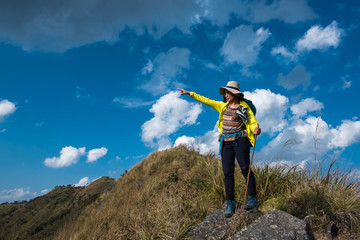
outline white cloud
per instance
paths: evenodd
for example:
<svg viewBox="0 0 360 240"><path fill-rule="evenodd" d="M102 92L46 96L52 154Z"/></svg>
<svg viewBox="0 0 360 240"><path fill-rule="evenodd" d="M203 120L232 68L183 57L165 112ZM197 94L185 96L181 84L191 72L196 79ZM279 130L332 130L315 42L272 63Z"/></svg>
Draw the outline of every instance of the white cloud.
<svg viewBox="0 0 360 240"><path fill-rule="evenodd" d="M218 140L219 134L220 133L219 129L216 124L214 128L214 129L205 133L205 135L196 137L182 136L176 139L174 144L173 146L175 147L179 145L184 145L190 148L194 148L194 149L199 151L202 154L213 153L218 154L219 150L219 144Z"/></svg>
<svg viewBox="0 0 360 240"><path fill-rule="evenodd" d="M76 187L81 187L86 186L92 182L90 181L89 177L85 177L81 179L80 179L78 183L73 185Z"/></svg>
<svg viewBox="0 0 360 240"><path fill-rule="evenodd" d="M346 76L341 77L341 80L343 84L342 85L342 89L344 90L350 88L352 84L352 81L351 80L347 81L348 78L349 80L350 76L348 75L344 75Z"/></svg>
<svg viewBox="0 0 360 240"><path fill-rule="evenodd" d="M269 133L270 135L282 130L287 123L284 117L287 110L287 106L289 101L284 95L272 93L270 90L260 89L256 89L255 91L249 92L245 91L244 94L245 98L251 99L257 109L256 118L258 121L263 132Z"/></svg>
<svg viewBox="0 0 360 240"><path fill-rule="evenodd" d="M142 74L145 74L143 75L153 72L154 65L152 61L150 60L148 60L148 63L144 66L142 70Z"/></svg>
<svg viewBox="0 0 360 240"><path fill-rule="evenodd" d="M2 190L0 193L0 203L5 202L9 202L27 200L33 198L37 196L37 193L32 193L30 190L30 188L15 188L17 189L6 190Z"/></svg>
<svg viewBox="0 0 360 240"><path fill-rule="evenodd" d="M43 195L49 192L49 190L47 189L45 189L41 191L42 196Z"/></svg>
<svg viewBox="0 0 360 240"><path fill-rule="evenodd" d="M16 111L16 107L15 104L5 99L5 100L0 101L0 122L4 120L4 118L8 116Z"/></svg>
<svg viewBox="0 0 360 240"><path fill-rule="evenodd" d="M146 106L148 106L154 103L154 101L144 101L143 99L130 97L115 97L112 101L122 107L127 108L136 108Z"/></svg>
<svg viewBox="0 0 360 240"><path fill-rule="evenodd" d="M338 22L334 21L330 24L324 28L318 25L313 26L306 32L304 36L299 39L296 44L296 49L298 52L309 51L316 49L320 50L325 49L332 47L337 48L340 42L341 38L343 34L343 30L339 28L337 23Z"/></svg>
<svg viewBox="0 0 360 240"><path fill-rule="evenodd" d="M345 148L351 145L360 141L360 121L343 120L341 125L336 128L337 129L332 129L330 130L332 137L329 142L328 145L329 148Z"/></svg>
<svg viewBox="0 0 360 240"><path fill-rule="evenodd" d="M311 116L309 116L305 119L294 118L289 125L289 126L273 139L264 147L263 147L257 155L257 159L268 159L283 161L288 161L297 164L303 161L310 163L314 161L316 153L318 161L329 155L333 155L334 153L342 150L360 141L360 121L355 121L345 120L340 126L333 128L322 119ZM292 138L291 144L286 145ZM316 152L315 150L315 139L316 141Z"/></svg>
<svg viewBox="0 0 360 240"><path fill-rule="evenodd" d="M253 30L252 26L241 25L228 33L220 52L224 57L226 62L230 64L235 62L245 67L248 67L256 64L257 58L263 44L271 34L268 29L259 28L256 32Z"/></svg>
<svg viewBox="0 0 360 240"><path fill-rule="evenodd" d="M283 46L279 46L277 47L276 47L271 50L271 54L275 56L276 55L280 55L286 59L291 62L296 61L297 61L297 55L294 53L293 53Z"/></svg>
<svg viewBox="0 0 360 240"><path fill-rule="evenodd" d="M108 150L108 149L104 147L100 147L102 148L94 149L90 150L88 153L87 158L87 162L92 162L96 161L100 158L106 155Z"/></svg>
<svg viewBox="0 0 360 240"><path fill-rule="evenodd" d="M153 65L152 70L149 74L145 74L145 77L150 76L150 79L145 81L145 83L140 88L151 93L155 96L158 96L168 92L172 89L179 87L181 85L178 80L185 75L184 70L190 68L189 58L190 54L190 50L183 48L178 48L174 47L176 48L172 48L167 52L158 54L153 61Z"/></svg>
<svg viewBox="0 0 360 240"><path fill-rule="evenodd" d="M322 103L317 100L313 98L305 98L307 99L303 99L300 103L294 105L290 108L293 114L299 117L305 116L308 112L319 111L324 108L324 107L323 103Z"/></svg>
<svg viewBox="0 0 360 240"><path fill-rule="evenodd" d="M1 128L0 133L6 132L8 130L6 129L2 129Z"/></svg>
<svg viewBox="0 0 360 240"><path fill-rule="evenodd" d="M142 126L142 132L141 136L143 141L153 147L158 147L159 149L171 147L171 143L169 139L169 135L175 132L182 127L186 125L190 125L195 124L198 116L202 110L202 106L199 104L191 103L185 100L180 98L180 94L177 92L171 92L159 98L149 111L154 113L154 117L146 122Z"/></svg>
<svg viewBox="0 0 360 240"><path fill-rule="evenodd" d="M285 47L280 45L272 49L271 54L275 56L278 55L282 56L287 62L297 62L301 54L314 50L326 50L331 47L337 48L340 43L341 39L344 34L344 30L338 27L337 21L334 21L330 24L324 28L318 25L313 26L296 42L293 50L290 50Z"/></svg>
<svg viewBox="0 0 360 240"><path fill-rule="evenodd" d="M352 81L349 81L343 80L343 84L342 89L346 89L351 87L352 83Z"/></svg>
<svg viewBox="0 0 360 240"><path fill-rule="evenodd" d="M77 163L82 155L85 155L85 147L79 148L78 149L71 146L68 146L61 149L60 153L60 157L46 158L44 162L44 164L48 167L57 168L70 166Z"/></svg>
<svg viewBox="0 0 360 240"><path fill-rule="evenodd" d="M359 180L360 178L360 169L351 169L351 175L349 176L353 176L355 180Z"/></svg>
<svg viewBox="0 0 360 240"><path fill-rule="evenodd" d="M289 90L293 89L301 85L302 85L304 89L310 85L311 81L311 73L306 71L305 67L302 65L298 65L292 69L292 71L285 76L284 75L280 73L278 77L278 84L283 87Z"/></svg>

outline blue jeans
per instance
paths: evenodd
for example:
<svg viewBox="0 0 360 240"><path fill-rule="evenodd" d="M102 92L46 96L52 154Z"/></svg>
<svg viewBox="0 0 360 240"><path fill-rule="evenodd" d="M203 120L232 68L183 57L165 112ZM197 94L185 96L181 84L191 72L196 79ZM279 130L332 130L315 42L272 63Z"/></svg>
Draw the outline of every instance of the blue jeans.
<svg viewBox="0 0 360 240"><path fill-rule="evenodd" d="M233 141L228 142L224 141L221 149L222 165L224 177L226 196L228 200L234 200L235 195L234 192L234 180L235 156L241 169L242 173L245 178L245 181L247 181L247 176L249 171L250 159L250 149L252 146L248 138L246 137L240 137ZM248 188L248 194L255 197L256 193L256 184L254 175L252 171L250 173Z"/></svg>

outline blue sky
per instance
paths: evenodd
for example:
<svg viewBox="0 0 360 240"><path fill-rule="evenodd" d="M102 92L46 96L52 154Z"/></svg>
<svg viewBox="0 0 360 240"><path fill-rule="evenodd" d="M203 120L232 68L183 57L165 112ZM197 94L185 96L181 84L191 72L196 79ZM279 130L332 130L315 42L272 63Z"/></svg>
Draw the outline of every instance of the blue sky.
<svg viewBox="0 0 360 240"><path fill-rule="evenodd" d="M257 165L267 162L306 166L314 162L314 141L317 160L331 161L336 158L338 166L345 170L352 170L357 178L360 174L360 152L359 89L360 50L358 43L360 36L360 1L308 1L304 0L212 1L200 0L116 1L112 0L36 1L0 1L0 202L29 199L47 192L57 185L85 185L102 176L118 177L152 152L182 144L195 147L204 153L218 150L217 112L196 102L188 96L180 96L176 88L181 87L213 99L222 100L217 90L231 80L238 81L245 96L253 101L257 108L257 118L263 131L257 142L254 160Z"/></svg>

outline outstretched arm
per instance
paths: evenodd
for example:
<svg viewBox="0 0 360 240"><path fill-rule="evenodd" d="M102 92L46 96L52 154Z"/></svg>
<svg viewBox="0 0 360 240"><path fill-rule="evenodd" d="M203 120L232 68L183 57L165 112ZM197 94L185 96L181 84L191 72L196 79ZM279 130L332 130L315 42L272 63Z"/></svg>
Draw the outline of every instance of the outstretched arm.
<svg viewBox="0 0 360 240"><path fill-rule="evenodd" d="M225 103L219 101L215 101L197 94L193 92L190 92L186 90L179 88L177 89L180 90L180 94L183 95L188 95L198 101L204 104L209 106L219 112L220 112Z"/></svg>

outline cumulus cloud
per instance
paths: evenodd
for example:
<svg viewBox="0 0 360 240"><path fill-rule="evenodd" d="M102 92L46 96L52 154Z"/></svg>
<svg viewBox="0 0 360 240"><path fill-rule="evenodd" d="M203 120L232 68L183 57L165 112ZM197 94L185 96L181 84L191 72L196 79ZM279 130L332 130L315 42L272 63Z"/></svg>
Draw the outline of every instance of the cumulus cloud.
<svg viewBox="0 0 360 240"><path fill-rule="evenodd" d="M191 137L183 135L183 136L177 138L173 146L175 147L179 145L184 145L190 148L194 148L194 149L199 151L202 154L213 153L217 154L219 151L219 144L218 140L219 134L220 133L219 129L216 124L214 128L214 129L210 131L207 132L202 136Z"/></svg>
<svg viewBox="0 0 360 240"><path fill-rule="evenodd" d="M318 111L324 108L324 107L323 103L322 103L317 100L313 98L305 98L307 99L303 99L300 103L294 105L290 108L293 114L299 117L305 116L308 112Z"/></svg>
<svg viewBox="0 0 360 240"><path fill-rule="evenodd" d="M155 96L158 96L168 92L172 89L181 86L178 80L184 76L185 72L190 66L189 60L190 52L187 48L178 48L176 47L171 49L165 53L161 53L156 56L153 62L152 71L143 71L144 76L145 78L149 77L140 88L151 93Z"/></svg>
<svg viewBox="0 0 360 240"><path fill-rule="evenodd" d="M330 148L345 148L355 143L360 141L360 121L344 120L341 125L335 128L330 130L332 136L333 136L328 144L329 149Z"/></svg>
<svg viewBox="0 0 360 240"><path fill-rule="evenodd" d="M89 177L85 177L81 179L80 179L78 183L73 185L76 187L81 187L86 186L92 182L90 181Z"/></svg>
<svg viewBox="0 0 360 240"><path fill-rule="evenodd" d="M80 148L76 148L71 146L68 146L63 148L60 152L60 156L59 157L47 158L45 159L44 164L48 167L54 168L67 167L77 163L82 155L85 155L85 147Z"/></svg>
<svg viewBox="0 0 360 240"><path fill-rule="evenodd" d="M14 103L9 101L5 99L5 100L0 101L0 122L4 120L4 118L10 115L16 111L16 107Z"/></svg>
<svg viewBox="0 0 360 240"><path fill-rule="evenodd" d="M185 100L180 98L180 94L177 92L171 92L159 98L150 110L154 115L154 117L146 122L142 126L142 131L141 135L142 141L148 144L153 147L157 147L160 149L170 147L172 145L169 139L169 135L175 132L182 127L186 125L190 125L195 124L198 116L202 110L202 106L199 104L191 103Z"/></svg>
<svg viewBox="0 0 360 240"><path fill-rule="evenodd" d="M278 77L278 84L283 87L289 90L293 89L301 85L302 85L304 89L310 85L311 81L311 73L306 71L305 67L302 65L298 65L292 69L292 71L285 76L284 75L280 73Z"/></svg>
<svg viewBox="0 0 360 240"><path fill-rule="evenodd" d="M322 159L328 155L334 154L336 151L340 151L360 141L360 121L344 120L341 125L333 128L322 119L313 116L309 116L304 119L296 118L291 121L290 125L261 149L257 157L259 159L276 159L282 161L286 161L297 164L303 161L306 162L310 162L314 161L315 151L318 159ZM316 151L315 148L315 140L316 142ZM287 144L291 140L291 144Z"/></svg>
<svg viewBox="0 0 360 240"><path fill-rule="evenodd" d="M19 201L26 200L33 198L37 196L37 193L32 193L30 190L30 188L14 188L16 189L6 190L2 190L0 193L0 203L7 202Z"/></svg>
<svg viewBox="0 0 360 240"><path fill-rule="evenodd" d="M288 62L297 62L300 56L305 52L309 52L313 50L326 50L330 48L330 47L337 48L341 41L341 39L344 34L344 30L338 27L337 21L334 21L330 24L324 28L318 25L312 26L301 38L297 40L293 49L289 49L285 47L280 45L275 47L271 50L271 54L275 56L280 56L284 58Z"/></svg>
<svg viewBox="0 0 360 240"><path fill-rule="evenodd" d="M321 50L326 49L332 47L337 48L340 42L341 38L343 34L343 30L339 28L337 23L338 22L334 21L330 24L324 28L318 25L312 26L305 34L305 35L298 40L295 47L298 52L310 51L316 49Z"/></svg>
<svg viewBox="0 0 360 240"><path fill-rule="evenodd" d="M257 108L257 112L256 117L261 127L263 132L269 133L270 135L282 130L287 123L284 117L287 110L288 106L289 99L281 94L276 94L272 92L268 89L267 90L263 89L256 89L255 91L251 92L244 91L244 96L252 101Z"/></svg>
<svg viewBox="0 0 360 240"><path fill-rule="evenodd" d="M316 16L305 0L275 0L270 3L266 0L254 1L244 1L230 0L225 4L221 1L199 1L195 0L189 1L176 0L170 1L166 0L148 1L135 0L127 1L105 0L94 0L90 2L85 0L63 1L52 0L31 2L24 0L17 1L0 1L0 41L10 42L20 46L26 50L37 50L62 52L71 48L102 41L112 43L118 40L119 33L127 27L135 30L137 34L143 34L146 30L157 39L173 28L176 27L186 34L190 34L192 25L200 23L205 19L209 20L215 24L222 25L227 24L231 13L239 17L251 22L265 22L274 19L278 19L287 23L294 23L315 18Z"/></svg>
<svg viewBox="0 0 360 240"><path fill-rule="evenodd" d="M228 33L220 52L225 58L225 62L230 64L235 62L245 67L248 67L256 64L257 58L263 44L271 34L268 29L259 28L258 30L254 31L252 26L241 25Z"/></svg>
<svg viewBox="0 0 360 240"><path fill-rule="evenodd" d="M104 147L100 147L102 148L93 149L88 152L87 158L87 162L94 162L98 160L100 158L106 155L108 151L108 149Z"/></svg>

